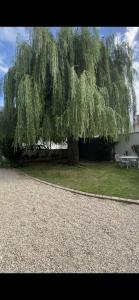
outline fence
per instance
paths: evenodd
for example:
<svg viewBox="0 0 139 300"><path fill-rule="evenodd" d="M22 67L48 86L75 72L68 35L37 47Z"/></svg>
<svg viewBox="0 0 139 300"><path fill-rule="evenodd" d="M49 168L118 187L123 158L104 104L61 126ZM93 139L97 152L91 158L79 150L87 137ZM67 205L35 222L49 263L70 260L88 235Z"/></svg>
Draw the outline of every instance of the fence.
<svg viewBox="0 0 139 300"><path fill-rule="evenodd" d="M67 149L40 149L38 150L28 150L23 152L21 158L22 159L25 161L41 161L58 160L62 160L67 158Z"/></svg>

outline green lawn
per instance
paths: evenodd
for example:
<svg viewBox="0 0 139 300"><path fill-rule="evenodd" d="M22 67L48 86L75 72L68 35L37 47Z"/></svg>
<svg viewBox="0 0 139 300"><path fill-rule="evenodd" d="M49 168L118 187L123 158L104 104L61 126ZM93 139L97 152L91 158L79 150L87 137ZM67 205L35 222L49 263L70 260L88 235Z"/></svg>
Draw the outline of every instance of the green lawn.
<svg viewBox="0 0 139 300"><path fill-rule="evenodd" d="M47 163L34 163L20 169L28 174L50 182L55 183L59 185L64 186L91 193L107 195L135 199L139 199L139 170L132 168L131 169L121 168L111 163L92 163L83 163L79 166L69 166L65 164Z"/></svg>

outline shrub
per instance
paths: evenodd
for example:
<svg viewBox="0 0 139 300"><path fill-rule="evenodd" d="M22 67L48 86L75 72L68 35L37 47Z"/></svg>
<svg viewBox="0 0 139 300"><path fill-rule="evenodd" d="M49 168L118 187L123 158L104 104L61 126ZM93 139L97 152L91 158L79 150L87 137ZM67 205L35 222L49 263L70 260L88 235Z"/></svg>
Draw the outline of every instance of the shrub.
<svg viewBox="0 0 139 300"><path fill-rule="evenodd" d="M0 168L6 168L11 167L11 166L10 162L6 159L4 160L0 159Z"/></svg>
<svg viewBox="0 0 139 300"><path fill-rule="evenodd" d="M15 162L13 161L17 161L20 157L22 152L22 149L19 148L15 151L13 144L13 139L11 138L12 139L8 138L10 139L3 139L0 144L1 153L4 157L10 161Z"/></svg>

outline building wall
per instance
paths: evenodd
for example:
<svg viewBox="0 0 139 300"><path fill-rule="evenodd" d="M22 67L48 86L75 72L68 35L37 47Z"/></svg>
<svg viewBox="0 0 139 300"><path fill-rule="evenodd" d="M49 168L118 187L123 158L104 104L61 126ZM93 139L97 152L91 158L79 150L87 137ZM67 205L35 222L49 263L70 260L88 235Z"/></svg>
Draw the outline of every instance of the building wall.
<svg viewBox="0 0 139 300"><path fill-rule="evenodd" d="M131 133L130 136L129 140L126 141L124 137L122 135L119 139L119 141L115 146L115 153L122 155L125 154L126 150L128 153L128 155L134 155L136 154L132 151L131 147L132 145L136 145L138 144L139 146L139 132L134 132L136 133Z"/></svg>
<svg viewBox="0 0 139 300"><path fill-rule="evenodd" d="M136 121L135 132L139 132L139 115L136 116Z"/></svg>
<svg viewBox="0 0 139 300"><path fill-rule="evenodd" d="M68 147L66 142L60 143L56 143L48 141L45 143L43 143L41 139L40 139L37 144L38 145L44 145L46 148L51 149L67 149Z"/></svg>
<svg viewBox="0 0 139 300"><path fill-rule="evenodd" d="M57 144L52 142L51 145L51 149L67 149L68 147L66 142L64 143L57 143Z"/></svg>

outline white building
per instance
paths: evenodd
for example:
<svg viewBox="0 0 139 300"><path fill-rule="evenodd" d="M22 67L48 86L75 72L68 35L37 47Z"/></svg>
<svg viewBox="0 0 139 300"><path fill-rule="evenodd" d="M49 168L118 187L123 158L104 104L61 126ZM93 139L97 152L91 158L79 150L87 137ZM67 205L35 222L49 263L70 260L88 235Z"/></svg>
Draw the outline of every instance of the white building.
<svg viewBox="0 0 139 300"><path fill-rule="evenodd" d="M128 155L135 155L135 154L132 149L131 147L134 145L139 145L139 114L138 116L137 114L136 119L135 131L130 133L130 136L128 140L126 140L124 136L121 135L119 138L119 142L115 145L115 152L118 154L122 155L126 153L127 151Z"/></svg>

